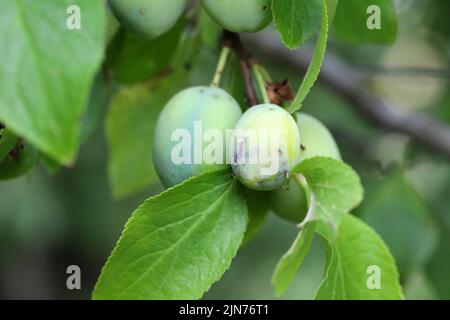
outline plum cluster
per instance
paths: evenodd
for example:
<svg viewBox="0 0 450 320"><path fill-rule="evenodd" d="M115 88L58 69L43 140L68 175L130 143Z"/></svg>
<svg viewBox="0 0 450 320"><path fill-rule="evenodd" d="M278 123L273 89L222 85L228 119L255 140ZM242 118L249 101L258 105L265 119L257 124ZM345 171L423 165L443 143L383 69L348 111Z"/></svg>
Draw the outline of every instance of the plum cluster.
<svg viewBox="0 0 450 320"><path fill-rule="evenodd" d="M286 219L296 223L302 221L307 211L307 196L304 189L292 175L292 170L304 160L317 156L324 156L337 159L341 158L337 145L330 133L324 125L312 116L298 112L292 115L278 105L267 103L253 106L243 112L237 101L228 93L220 88L203 86L185 89L174 96L163 109L157 122L153 146L154 166L163 184L167 187L172 187L190 178L206 172L231 167L236 178L247 188L266 192L274 212ZM123 26L136 33L152 38L160 36L173 27L186 8L187 0L109 0L111 9ZM272 20L270 0L201 0L205 11L220 25L225 29L234 32L256 32L267 26Z"/></svg>
<svg viewBox="0 0 450 320"><path fill-rule="evenodd" d="M124 27L135 33L151 38L155 38L162 35L171 29L176 23L181 16L187 5L188 0L109 0L111 10ZM225 29L234 32L255 32L260 30L267 26L272 20L270 0L202 0L203 7L216 22Z"/></svg>
<svg viewBox="0 0 450 320"><path fill-rule="evenodd" d="M283 218L293 222L300 222L308 210L305 191L291 176L291 170L304 160L317 156L323 156L341 159L339 150L330 132L320 121L309 115L298 112L292 116L285 109L273 104L262 104L251 107L244 114L235 99L222 89L204 86L188 88L175 95L163 109L157 122L153 152L155 168L165 187L171 187L202 173L231 166L236 177L245 187L259 191L267 191L272 210ZM193 140L182 141L184 148L179 149L175 148L180 144L177 132L181 129L189 137L196 137L196 123L200 123L203 131L214 129L214 137L226 137L220 140L218 147L223 151L217 162L206 162L194 163L193 161L181 162L174 161L174 157L180 152L189 154L188 159L193 159L196 152ZM202 151L211 144L211 139L204 140L200 137ZM259 132L266 133L264 140L260 137Z"/></svg>

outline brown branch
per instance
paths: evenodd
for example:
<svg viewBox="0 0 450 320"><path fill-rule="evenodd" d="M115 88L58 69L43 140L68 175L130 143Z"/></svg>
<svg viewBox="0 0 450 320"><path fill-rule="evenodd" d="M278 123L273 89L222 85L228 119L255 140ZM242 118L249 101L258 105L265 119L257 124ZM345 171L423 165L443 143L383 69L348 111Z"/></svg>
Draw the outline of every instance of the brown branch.
<svg viewBox="0 0 450 320"><path fill-rule="evenodd" d="M377 75L387 76L392 77L403 77L426 78L433 78L445 80L450 80L450 69L441 68L423 67L414 67L392 66L376 66L368 64L358 64L353 66L353 67L370 74Z"/></svg>
<svg viewBox="0 0 450 320"><path fill-rule="evenodd" d="M325 60L319 77L319 81L339 95L345 98L356 111L373 122L380 126L409 136L415 141L444 155L450 159L450 129L447 125L440 121L422 114L410 111L400 107L386 104L366 89L364 85L366 78L336 57L327 56ZM306 72L313 54L304 50L290 51L284 48L277 38L271 38L265 34L263 39L259 35L246 36L245 41L251 47L267 57L277 61L282 61L289 66L302 73Z"/></svg>
<svg viewBox="0 0 450 320"><path fill-rule="evenodd" d="M241 71L243 76L247 101L250 106L258 104L257 98L256 91L253 85L251 74L251 67L253 58L249 51L245 48L238 34L227 31L224 31L223 40L224 45L227 45L231 47L237 56L240 61Z"/></svg>

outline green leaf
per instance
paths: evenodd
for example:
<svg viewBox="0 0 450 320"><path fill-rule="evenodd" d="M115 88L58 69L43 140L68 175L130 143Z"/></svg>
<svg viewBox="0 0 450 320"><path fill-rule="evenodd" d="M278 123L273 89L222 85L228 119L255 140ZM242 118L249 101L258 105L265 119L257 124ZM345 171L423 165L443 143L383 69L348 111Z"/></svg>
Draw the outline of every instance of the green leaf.
<svg viewBox="0 0 450 320"><path fill-rule="evenodd" d="M328 18L328 13L327 4L326 0L322 0L322 17L320 30L312 60L299 89L299 90L291 105L287 109L291 114L301 109L303 103L305 99L314 85L318 78L325 55L327 46L329 25Z"/></svg>
<svg viewBox="0 0 450 320"><path fill-rule="evenodd" d="M415 186L416 190L420 190L418 184L422 184L422 195L425 191L428 193L427 197L428 203L431 203L433 207L433 217L438 223L440 236L438 245L434 252L433 256L427 264L426 269L427 274L435 289L440 299L450 300L450 277L448 277L448 270L450 270L450 217L449 213L450 203L450 198L447 191L450 190L450 167L444 159L441 163L433 161L422 167L423 172L417 175Z"/></svg>
<svg viewBox="0 0 450 320"><path fill-rule="evenodd" d="M335 241L338 234L338 229L342 219L349 211L357 206L362 199L363 192L358 175L347 165L340 161L329 158L319 157L304 160L297 168L293 169L293 173L301 173L307 181L310 192L310 206L314 210L312 215L308 214L308 217L303 224L300 232L289 250L280 260L275 270L272 280L277 296L282 295L287 289L294 278L297 271L309 250L318 220L321 231L327 238L331 242Z"/></svg>
<svg viewBox="0 0 450 320"><path fill-rule="evenodd" d="M125 84L132 84L138 82L147 80L168 68L169 68L184 30L187 24L187 19L181 19L170 31L155 39L148 39L129 33L122 29L117 33L108 49L107 65L112 71L116 79Z"/></svg>
<svg viewBox="0 0 450 320"><path fill-rule="evenodd" d="M93 294L93 299L198 299L217 281L228 268L243 239L248 219L245 198L238 182L231 178L230 170L222 170L194 177L173 188L144 202L131 216L117 245L102 271Z"/></svg>
<svg viewBox="0 0 450 320"><path fill-rule="evenodd" d="M382 300L393 299L404 299L399 281L399 275L393 258L385 244L375 231L354 216L346 215L341 224L339 230L339 234L334 244L329 244L326 275L317 293L316 298L323 300L367 300L378 299ZM377 273L373 270L379 270L380 288L372 287L377 282L372 282ZM323 236L327 239L327 234Z"/></svg>
<svg viewBox="0 0 450 320"><path fill-rule="evenodd" d="M314 34L320 27L321 5L320 0L297 0L293 1L279 0L273 0L272 7L274 21L276 29L280 33L282 41L286 47L293 49L297 48Z"/></svg>
<svg viewBox="0 0 450 320"><path fill-rule="evenodd" d="M363 191L359 177L351 167L344 163L334 159L322 157L315 157L303 161L293 172L301 173L305 178L313 194L312 204L314 207L314 213L313 220L318 220L324 222L327 227L328 236L331 241L336 236L339 225L344 216L353 209L362 201L363 195Z"/></svg>
<svg viewBox="0 0 450 320"><path fill-rule="evenodd" d="M442 226L441 234L441 238L435 251L433 256L427 265L426 270L429 278L437 292L440 299L450 300L450 279L448 276L448 270L450 270L450 246L448 245L450 242L450 229L446 226ZM447 215L448 211L444 213Z"/></svg>
<svg viewBox="0 0 450 320"><path fill-rule="evenodd" d="M113 192L116 197L124 197L146 188L158 181L153 165L152 147L155 125L160 112L169 99L175 94L189 85L192 71L191 65L198 55L200 33L198 28L194 29L187 28L183 34L172 60L173 70L169 70L164 74L160 74L154 77L145 84L141 83L125 87L113 98L112 105L107 115L106 132L109 149L108 173Z"/></svg>
<svg viewBox="0 0 450 320"><path fill-rule="evenodd" d="M394 5L391 0L347 0L340 1L337 9L333 26L336 33L341 39L353 43L374 43L389 44L394 43L397 35L397 20ZM374 5L380 9L381 29L369 29L367 23L373 13L368 13L368 7Z"/></svg>
<svg viewBox="0 0 450 320"><path fill-rule="evenodd" d="M360 217L378 232L388 245L394 256L397 262L401 275L406 278L412 272L421 270L430 258L437 243L437 227L432 223L430 212L417 193L405 179L401 170L395 170L384 179L370 183L365 190L367 190L365 200L357 212Z"/></svg>
<svg viewBox="0 0 450 320"><path fill-rule="evenodd" d="M339 4L339 0L327 0L327 5L329 21L329 25L331 25L333 23L334 19L338 4Z"/></svg>
<svg viewBox="0 0 450 320"><path fill-rule="evenodd" d="M182 89L186 81L186 73L178 72L163 78L157 78L149 82L121 88L113 99L106 120L106 133L109 149L108 174L114 196L123 197L137 192L158 182L158 177L154 169L152 155L154 131L159 114L167 101L178 91Z"/></svg>
<svg viewBox="0 0 450 320"><path fill-rule="evenodd" d="M106 111L110 103L110 101L113 95L117 90L118 84L110 80L104 72L99 72L96 77L92 86L87 109L83 117L81 138L82 142L86 141L94 132L104 119Z"/></svg>
<svg viewBox="0 0 450 320"><path fill-rule="evenodd" d="M44 153L40 153L39 158L40 162L44 165L50 174L56 174L60 168L60 164L55 160L51 158L45 154Z"/></svg>
<svg viewBox="0 0 450 320"><path fill-rule="evenodd" d="M24 0L0 1L0 41L1 45L0 54L3 60L8 62L0 64L0 121L16 133L52 157L65 164L71 163L74 159L79 145L81 127L80 118L85 110L90 87L94 74L102 61L105 31L105 9L102 1L80 0L44 0L38 1ZM66 20L71 16L65 12L70 5L78 5L81 11L81 30L69 30L66 25Z"/></svg>
<svg viewBox="0 0 450 320"><path fill-rule="evenodd" d="M257 192L249 189L245 189L247 197L247 205L249 216L249 221L243 242L243 246L254 237L258 232L264 224L268 215L269 211L269 199L265 193L261 192Z"/></svg>
<svg viewBox="0 0 450 320"><path fill-rule="evenodd" d="M246 106L245 82L241 70L240 62L236 55L231 54L228 60L227 65L222 76L221 87L234 97L240 106Z"/></svg>
<svg viewBox="0 0 450 320"><path fill-rule="evenodd" d="M304 225L290 248L278 263L272 277L272 283L275 287L275 292L278 297L282 295L288 288L295 276L298 269L309 251L313 237L315 232L316 222L309 222Z"/></svg>
<svg viewBox="0 0 450 320"><path fill-rule="evenodd" d="M220 39L223 33L222 27L215 22L203 8L201 9L199 20L199 26L201 33L201 40L204 48L209 50L213 50L218 51L219 47Z"/></svg>

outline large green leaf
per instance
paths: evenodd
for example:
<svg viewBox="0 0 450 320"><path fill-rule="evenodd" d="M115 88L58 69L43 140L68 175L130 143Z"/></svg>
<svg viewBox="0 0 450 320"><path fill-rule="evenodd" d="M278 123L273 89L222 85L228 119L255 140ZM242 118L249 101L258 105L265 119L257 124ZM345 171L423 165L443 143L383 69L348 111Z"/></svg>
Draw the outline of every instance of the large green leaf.
<svg viewBox="0 0 450 320"><path fill-rule="evenodd" d="M347 165L340 161L329 158L319 157L304 160L297 168L293 169L293 173L301 173L305 178L308 184L308 189L310 193L309 206L310 211L301 226L301 230L290 248L278 263L272 278L276 293L279 296L285 292L294 278L297 271L308 252L315 232L317 223L321 226L321 231L332 244L336 240L340 223L346 214L358 205L362 199L363 192L358 175Z"/></svg>
<svg viewBox="0 0 450 320"><path fill-rule="evenodd" d="M334 244L329 245L328 252L328 259L326 274L324 279L316 295L316 299L337 300L366 300L379 299L383 300L390 299L404 299L399 281L399 275L393 258L385 244L375 231L354 216L346 215L341 224L339 230L339 234ZM373 286L374 275L379 275L380 287ZM379 270L378 274L373 270Z"/></svg>
<svg viewBox="0 0 450 320"><path fill-rule="evenodd" d="M437 243L437 229L430 219L430 213L420 197L405 179L401 170L396 170L384 179L370 183L365 190L367 190L365 200L357 212L359 216L379 233L387 244L392 252L397 262L402 277L405 278L412 272L421 270L432 255Z"/></svg>
<svg viewBox="0 0 450 320"><path fill-rule="evenodd" d="M108 166L108 173L114 195L120 197L129 195L148 187L157 181L157 177L153 167L152 146L155 126L159 113L172 96L191 83L192 63L198 59L198 50L200 35L199 28L187 28L177 45L177 49L171 63L173 69L169 70L164 74L160 74L145 83L135 84L122 88L113 99L112 105L107 115L107 123L106 127L108 144L110 152Z"/></svg>
<svg viewBox="0 0 450 320"><path fill-rule="evenodd" d="M245 189L246 193L248 213L249 215L249 221L243 242L244 245L253 238L258 232L264 224L267 218L269 211L269 200L266 194L262 192L257 192L249 189Z"/></svg>
<svg viewBox="0 0 450 320"><path fill-rule="evenodd" d="M144 202L134 213L126 225L125 230L111 256L103 269L93 294L94 299L198 299L219 279L229 266L243 239L248 219L245 198L240 185L232 178L229 169L209 173L192 178L173 188Z"/></svg>
<svg viewBox="0 0 450 320"><path fill-rule="evenodd" d="M276 29L280 34L282 40L286 47L293 49L297 48L308 39L319 29L321 18L321 0L297 0L293 1L279 0L273 0L272 9Z"/></svg>
<svg viewBox="0 0 450 320"><path fill-rule="evenodd" d="M311 220L318 220L323 222L327 225L328 235L331 242L336 235L340 224L344 216L358 205L362 201L363 195L363 191L359 177L351 167L344 163L334 159L322 157L315 157L304 161L293 171L302 174L306 179L309 187L313 194L312 206L314 206L314 214Z"/></svg>
<svg viewBox="0 0 450 320"><path fill-rule="evenodd" d="M300 110L304 101L308 95L310 91L316 82L318 78L325 55L327 46L329 25L328 11L327 4L327 0L322 0L322 15L320 27L320 31L315 48L311 63L310 64L298 91L291 105L286 109L291 113Z"/></svg>
<svg viewBox="0 0 450 320"><path fill-rule="evenodd" d="M93 84L91 90L87 109L83 117L81 139L82 143L88 139L102 123L109 105L112 97L118 88L118 84L110 79L105 72L99 72L96 76Z"/></svg>
<svg viewBox="0 0 450 320"><path fill-rule="evenodd" d="M419 175L414 187L418 189L418 184L422 184L422 194L426 191L428 194L427 198L433 209L433 217L438 223L440 235L439 243L434 251L433 256L427 264L426 270L428 277L432 283L438 294L440 299L450 299L450 278L447 271L450 270L450 216L449 212L450 204L450 199L448 191L450 188L450 167L447 162L443 161L442 163L433 162L423 168L423 173ZM434 182L439 188L434 187L430 188Z"/></svg>
<svg viewBox="0 0 450 320"><path fill-rule="evenodd" d="M159 181L154 168L152 154L154 131L159 114L166 102L178 91L182 89L186 81L186 72L176 72L166 77L155 79L149 82L121 88L113 99L106 120L106 133L109 149L108 174L114 195L119 198L137 192Z"/></svg>
<svg viewBox="0 0 450 320"><path fill-rule="evenodd" d="M316 222L310 222L303 226L291 247L281 259L277 265L272 278L272 282L275 287L276 296L281 296L287 289L296 275L298 269L309 251L315 231Z"/></svg>
<svg viewBox="0 0 450 320"><path fill-rule="evenodd" d="M339 37L347 41L354 43L393 43L397 35L397 19L392 0L344 0L339 2L336 13L334 23L334 30ZM368 12L369 6L376 6L380 9L381 29L369 29L367 25L368 19L372 16Z"/></svg>
<svg viewBox="0 0 450 320"><path fill-rule="evenodd" d="M102 1L80 0L39 0L16 0L14 1L0 1L0 52L3 62L0 66L0 121L24 138L49 155L63 163L71 163L74 159L80 142L80 119L85 109L92 79L102 60L105 31L105 9ZM65 24L69 16L66 11L70 5L78 5L81 11L81 30L69 30Z"/></svg>
<svg viewBox="0 0 450 320"><path fill-rule="evenodd" d="M339 0L327 0L327 6L329 19L329 23L330 25L333 23L337 7L339 3Z"/></svg>
<svg viewBox="0 0 450 320"><path fill-rule="evenodd" d="M148 39L129 33L122 29L117 33L108 49L107 67L111 69L115 78L124 83L128 84L132 84L140 81L144 81L168 68L175 54L179 42L187 23L186 19L181 19L170 31L155 39Z"/></svg>

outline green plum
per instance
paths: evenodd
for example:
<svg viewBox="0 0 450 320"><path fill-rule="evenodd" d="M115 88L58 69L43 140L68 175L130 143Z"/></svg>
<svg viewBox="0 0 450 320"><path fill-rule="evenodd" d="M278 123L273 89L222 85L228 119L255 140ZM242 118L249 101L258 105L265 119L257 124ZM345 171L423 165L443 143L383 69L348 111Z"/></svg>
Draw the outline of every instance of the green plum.
<svg viewBox="0 0 450 320"><path fill-rule="evenodd" d="M182 14L187 4L187 0L109 0L110 7L113 13L123 26L133 32L151 38L159 37L171 29L176 23Z"/></svg>
<svg viewBox="0 0 450 320"><path fill-rule="evenodd" d="M164 107L158 119L155 131L153 156L155 168L163 184L167 187L176 185L189 178L211 170L224 168L228 166L226 148L228 141L227 130L232 130L242 114L241 108L232 96L220 88L204 87L191 87L176 94Z"/></svg>
<svg viewBox="0 0 450 320"><path fill-rule="evenodd" d="M303 161L307 159L319 156L327 157L339 160L342 160L339 149L332 135L325 125L317 119L310 115L298 112L296 113L296 117L302 139L302 143L301 160Z"/></svg>
<svg viewBox="0 0 450 320"><path fill-rule="evenodd" d="M317 119L305 113L296 113L297 122L300 132L303 149L301 151L301 161L318 156L328 157L341 160L341 156L335 140L327 128ZM305 190L295 181L292 178L288 188L282 188L272 191L270 195L271 209L279 216L289 221L297 223L301 222L304 218L308 210Z"/></svg>
<svg viewBox="0 0 450 320"><path fill-rule="evenodd" d="M254 190L267 191L276 189L288 183L291 170L300 162L300 135L297 124L293 118L285 109L273 104L262 104L250 108L245 112L236 125L233 137L230 141L229 149L232 153L233 161L232 167L235 174L239 181L247 187Z"/></svg>
<svg viewBox="0 0 450 320"><path fill-rule="evenodd" d="M271 0L202 0L203 7L215 21L225 29L234 32L256 32L261 30L267 26L272 21L271 4Z"/></svg>

